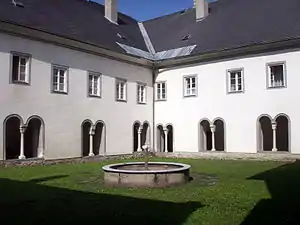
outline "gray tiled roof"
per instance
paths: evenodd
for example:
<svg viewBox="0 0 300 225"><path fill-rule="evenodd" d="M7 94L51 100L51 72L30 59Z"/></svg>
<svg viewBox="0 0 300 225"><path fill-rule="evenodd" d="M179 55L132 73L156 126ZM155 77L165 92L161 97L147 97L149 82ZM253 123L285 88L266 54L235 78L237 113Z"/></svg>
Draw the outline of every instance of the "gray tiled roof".
<svg viewBox="0 0 300 225"><path fill-rule="evenodd" d="M293 38L300 38L300 0L221 0L209 4L210 12L208 17L201 21L195 22L195 9L189 9L184 12L179 12L166 16L154 19L144 22L145 27L156 51L161 51L191 45L198 45L191 54L199 54L207 52L216 51L263 43L278 41ZM185 41L181 40L185 35L191 35L191 38Z"/></svg>
<svg viewBox="0 0 300 225"><path fill-rule="evenodd" d="M119 25L116 25L108 21L104 16L104 7L102 5L84 0L15 0L23 3L24 7L17 7L12 4L12 0L0 0L0 21L5 21L44 31L95 45L118 52L124 52L124 50L115 43L118 42L132 46L143 50L147 50L144 40L141 34L136 20L119 12ZM122 39L116 34L119 33L127 39Z"/></svg>
<svg viewBox="0 0 300 225"><path fill-rule="evenodd" d="M191 9L143 22L143 24L154 47L155 52L162 52L183 47L196 45L192 52L193 55L208 52L241 47L290 39L300 38L300 0L221 0L209 4L210 12L208 17L196 23L195 16L195 10ZM111 24L104 16L104 9L103 5L83 0L17 0L24 4L24 8L14 6L11 0L0 0L0 21L5 21L44 31L83 42L90 43L97 46L119 52L126 53L121 44L143 51L148 52L145 42L136 20L119 12L119 25ZM181 40L186 35L192 36L187 40ZM124 38L118 37L119 32Z"/></svg>

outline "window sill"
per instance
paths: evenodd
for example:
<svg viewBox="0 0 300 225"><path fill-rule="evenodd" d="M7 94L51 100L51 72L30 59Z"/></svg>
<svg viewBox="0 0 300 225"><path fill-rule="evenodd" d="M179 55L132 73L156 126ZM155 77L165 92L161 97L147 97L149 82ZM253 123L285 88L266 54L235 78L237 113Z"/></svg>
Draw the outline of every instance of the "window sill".
<svg viewBox="0 0 300 225"><path fill-rule="evenodd" d="M21 85L30 86L30 82L22 81L12 81L12 84Z"/></svg>
<svg viewBox="0 0 300 225"><path fill-rule="evenodd" d="M102 98L101 95L88 95L89 98L96 98L101 99Z"/></svg>
<svg viewBox="0 0 300 225"><path fill-rule="evenodd" d="M197 97L197 94L193 94L189 95L185 95L182 97L186 98Z"/></svg>
<svg viewBox="0 0 300 225"><path fill-rule="evenodd" d="M240 94L244 93L244 90L240 90L242 91L229 91L228 94Z"/></svg>
<svg viewBox="0 0 300 225"><path fill-rule="evenodd" d="M163 102L168 100L166 99L157 99L154 101L159 102Z"/></svg>
<svg viewBox="0 0 300 225"><path fill-rule="evenodd" d="M288 86L284 85L282 86L268 86L267 89L278 89L285 88Z"/></svg>
<svg viewBox="0 0 300 225"><path fill-rule="evenodd" d="M146 105L146 102L137 102L137 104L142 105Z"/></svg>
<svg viewBox="0 0 300 225"><path fill-rule="evenodd" d="M117 102L121 102L126 103L128 101L125 99L116 99Z"/></svg>
<svg viewBox="0 0 300 225"><path fill-rule="evenodd" d="M68 95L68 92L58 91L56 91L52 90L53 95L54 94L57 94Z"/></svg>

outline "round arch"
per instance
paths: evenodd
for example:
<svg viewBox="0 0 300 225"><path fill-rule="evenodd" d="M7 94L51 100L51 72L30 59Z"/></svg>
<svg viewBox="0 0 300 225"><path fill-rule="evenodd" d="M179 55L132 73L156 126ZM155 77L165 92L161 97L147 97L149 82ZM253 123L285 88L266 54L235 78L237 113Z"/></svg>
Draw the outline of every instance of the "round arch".
<svg viewBox="0 0 300 225"><path fill-rule="evenodd" d="M20 151L21 138L20 137L20 127L24 127L24 121L22 117L20 115L16 114L11 114L6 117L3 122L3 158L6 159L16 159L19 157Z"/></svg>
<svg viewBox="0 0 300 225"><path fill-rule="evenodd" d="M174 125L172 123L168 123L167 125L166 123L166 128L168 129L167 142L167 152L174 152L174 146L175 142L174 137Z"/></svg>
<svg viewBox="0 0 300 225"><path fill-rule="evenodd" d="M137 150L139 149L138 142L138 138L139 140L138 134L139 136L138 131L141 126L141 122L137 120L135 121L134 122L132 126L132 139L133 137L132 142L133 140L132 145L133 152L139 151Z"/></svg>
<svg viewBox="0 0 300 225"><path fill-rule="evenodd" d="M256 126L257 132L257 152L267 151L271 151L272 150L273 142L272 129L272 125L271 125L273 120L271 116L268 114L261 114L261 115L257 117Z"/></svg>
<svg viewBox="0 0 300 225"><path fill-rule="evenodd" d="M106 127L105 122L101 120L97 120L94 125L94 128L95 132L93 140L93 151L95 155L105 155L106 153Z"/></svg>
<svg viewBox="0 0 300 225"><path fill-rule="evenodd" d="M215 147L217 151L226 151L226 124L225 120L221 117L216 117L212 122L213 125L215 125ZM220 121L221 123L218 122Z"/></svg>
<svg viewBox="0 0 300 225"><path fill-rule="evenodd" d="M274 121L275 121L277 125L276 128L276 146L278 151L282 151L289 152L291 151L290 145L291 147L291 120L289 116L287 114L283 113L279 113L274 117Z"/></svg>
<svg viewBox="0 0 300 225"><path fill-rule="evenodd" d="M81 152L83 157L89 156L90 142L90 131L93 126L93 122L89 119L85 119L81 124Z"/></svg>
<svg viewBox="0 0 300 225"><path fill-rule="evenodd" d="M200 119L197 126L198 126L198 148L199 152L207 151L212 150L212 133L210 127L212 124L212 122L207 118L203 118L201 119Z"/></svg>
<svg viewBox="0 0 300 225"><path fill-rule="evenodd" d="M41 116L35 115L33 115L28 118L25 125L26 129L24 137L24 150L26 158L43 158L44 156L45 144L45 123Z"/></svg>

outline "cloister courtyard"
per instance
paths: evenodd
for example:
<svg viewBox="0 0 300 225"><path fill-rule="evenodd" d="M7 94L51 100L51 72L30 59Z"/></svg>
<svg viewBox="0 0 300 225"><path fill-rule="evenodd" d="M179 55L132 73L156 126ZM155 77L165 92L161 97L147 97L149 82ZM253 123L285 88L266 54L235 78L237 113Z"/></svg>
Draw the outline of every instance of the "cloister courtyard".
<svg viewBox="0 0 300 225"><path fill-rule="evenodd" d="M91 224L123 224L134 224L195 225L222 225L299 224L300 214L300 178L300 165L299 161L283 162L242 161L190 159L170 159L153 157L150 161L172 161L191 164L191 182L183 186L156 189L109 187L103 184L103 174L101 167L106 164L129 161L127 160L106 160L99 162L91 162L24 167L14 167L0 168L0 194L1 224ZM138 162L143 159L134 159Z"/></svg>

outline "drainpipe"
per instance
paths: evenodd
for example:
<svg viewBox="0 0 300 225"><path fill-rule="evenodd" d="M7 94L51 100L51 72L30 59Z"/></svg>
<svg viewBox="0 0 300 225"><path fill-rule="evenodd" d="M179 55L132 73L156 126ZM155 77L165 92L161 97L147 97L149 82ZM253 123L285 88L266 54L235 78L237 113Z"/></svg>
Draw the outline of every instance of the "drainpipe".
<svg viewBox="0 0 300 225"><path fill-rule="evenodd" d="M156 78L158 74L159 73L157 68L155 64L156 63L153 63L152 72L152 77L153 93L153 108L152 106L153 110L153 129L152 133L153 137L152 146L154 152L157 152L156 139L157 139L156 135L155 135L157 131L156 130L155 112L155 86Z"/></svg>

